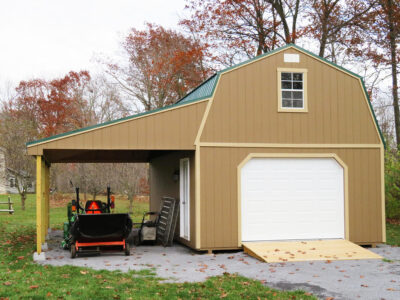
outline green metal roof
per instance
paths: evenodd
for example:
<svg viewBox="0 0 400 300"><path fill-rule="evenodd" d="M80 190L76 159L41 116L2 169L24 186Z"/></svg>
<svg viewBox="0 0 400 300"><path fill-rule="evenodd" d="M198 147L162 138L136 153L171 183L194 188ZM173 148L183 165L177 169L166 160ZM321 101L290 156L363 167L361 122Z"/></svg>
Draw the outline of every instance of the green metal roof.
<svg viewBox="0 0 400 300"><path fill-rule="evenodd" d="M366 89L363 78L359 75L321 57L313 53L294 44L288 44L284 46L258 56L233 66L229 67L218 72L213 75L174 104L161 108L145 112L119 119L95 125L75 130L52 136L27 143L25 144L28 146L55 139L61 137L97 128L127 120L133 119L150 114L186 104L198 101L212 97L221 74L229 71L233 69L273 54L292 47L309 55L325 62L335 67L360 79L365 93L367 97L367 101L370 108L381 139L385 148L386 148L386 143L376 118L376 116Z"/></svg>
<svg viewBox="0 0 400 300"><path fill-rule="evenodd" d="M205 81L191 91L185 96L181 99L177 101L177 103L190 101L195 100L199 100L209 98L211 97L214 91L219 75L220 74L216 73L210 77Z"/></svg>

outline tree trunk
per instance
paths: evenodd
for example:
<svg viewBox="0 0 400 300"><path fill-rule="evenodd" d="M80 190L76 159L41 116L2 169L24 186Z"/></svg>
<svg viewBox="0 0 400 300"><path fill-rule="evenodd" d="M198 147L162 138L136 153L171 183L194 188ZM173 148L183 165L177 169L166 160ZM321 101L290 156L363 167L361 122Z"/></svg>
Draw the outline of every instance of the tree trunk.
<svg viewBox="0 0 400 300"><path fill-rule="evenodd" d="M134 196L133 195L129 195L128 197L129 203L129 214L131 214L132 216L133 212L133 200Z"/></svg>
<svg viewBox="0 0 400 300"><path fill-rule="evenodd" d="M21 200L21 208L24 212L25 210L26 194L27 193L22 193L20 194Z"/></svg>
<svg viewBox="0 0 400 300"><path fill-rule="evenodd" d="M389 39L391 58L392 85L393 109L394 109L395 129L397 147L400 151L400 115L399 106L398 83L397 73L396 46L396 35L394 22L395 22L393 14L393 9L394 9L392 0L387 0L387 5L386 9L388 16L389 35ZM382 8L385 10L385 7ZM380 4L383 6L384 4Z"/></svg>

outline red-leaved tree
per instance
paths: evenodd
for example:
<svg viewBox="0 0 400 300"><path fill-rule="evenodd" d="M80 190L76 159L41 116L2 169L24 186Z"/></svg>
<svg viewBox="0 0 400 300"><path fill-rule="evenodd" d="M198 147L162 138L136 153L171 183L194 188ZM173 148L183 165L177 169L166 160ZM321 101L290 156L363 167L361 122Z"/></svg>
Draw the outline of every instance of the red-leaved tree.
<svg viewBox="0 0 400 300"><path fill-rule="evenodd" d="M87 86L90 81L90 76L87 71L75 72L70 71L64 78L47 81L39 79L35 79L28 81L21 81L16 90L16 97L6 104L8 112L19 118L23 118L31 121L37 128L37 136L31 138L36 138L45 137L84 126L85 121L80 114L79 107L84 104L83 95Z"/></svg>
<svg viewBox="0 0 400 300"><path fill-rule="evenodd" d="M205 80L210 73L210 68L206 65L207 46L194 39L172 30L166 29L160 26L147 23L144 30L131 29L129 35L125 37L122 45L127 57L127 62L119 64L108 64L108 72L133 101L138 101L137 109L146 111L172 104L182 97L190 90Z"/></svg>

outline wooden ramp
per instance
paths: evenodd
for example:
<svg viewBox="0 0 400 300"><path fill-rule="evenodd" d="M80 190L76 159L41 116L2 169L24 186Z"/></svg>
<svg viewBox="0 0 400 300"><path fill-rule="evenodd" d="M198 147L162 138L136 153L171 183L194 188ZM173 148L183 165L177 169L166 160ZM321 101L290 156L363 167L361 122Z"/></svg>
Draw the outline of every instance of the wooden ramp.
<svg viewBox="0 0 400 300"><path fill-rule="evenodd" d="M346 240L313 240L311 241L285 241L253 242L244 242L243 244L244 252L262 261L270 263L277 262L312 261L319 260L347 260L370 259L382 259L382 257L364 248Z"/></svg>

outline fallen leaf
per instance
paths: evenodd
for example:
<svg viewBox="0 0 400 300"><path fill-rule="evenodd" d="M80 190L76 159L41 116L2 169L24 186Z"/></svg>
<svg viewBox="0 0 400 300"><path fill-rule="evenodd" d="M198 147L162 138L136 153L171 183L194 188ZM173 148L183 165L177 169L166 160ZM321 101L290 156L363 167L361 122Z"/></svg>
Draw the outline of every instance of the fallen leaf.
<svg viewBox="0 0 400 300"><path fill-rule="evenodd" d="M50 293L49 291L46 295L47 297L51 297L52 295L51 291Z"/></svg>
<svg viewBox="0 0 400 300"><path fill-rule="evenodd" d="M88 274L88 271L80 271L80 273L84 275Z"/></svg>
<svg viewBox="0 0 400 300"><path fill-rule="evenodd" d="M20 260L24 259L24 256L21 256L17 257L18 260Z"/></svg>
<svg viewBox="0 0 400 300"><path fill-rule="evenodd" d="M220 297L220 298L224 298L228 296L228 293L222 293Z"/></svg>
<svg viewBox="0 0 400 300"><path fill-rule="evenodd" d="M9 286L13 284L12 283L8 281L7 281L3 283L5 286Z"/></svg>
<svg viewBox="0 0 400 300"><path fill-rule="evenodd" d="M28 288L32 289L36 289L40 287L37 285L32 285Z"/></svg>

